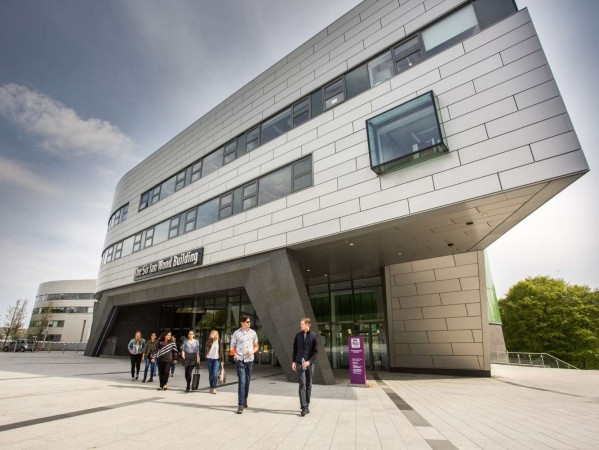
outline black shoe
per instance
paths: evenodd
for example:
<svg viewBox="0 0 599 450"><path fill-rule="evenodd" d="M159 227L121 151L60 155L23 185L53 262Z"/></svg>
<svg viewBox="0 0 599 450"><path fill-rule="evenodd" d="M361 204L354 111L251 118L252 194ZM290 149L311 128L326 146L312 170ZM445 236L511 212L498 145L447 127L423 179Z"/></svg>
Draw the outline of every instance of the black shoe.
<svg viewBox="0 0 599 450"><path fill-rule="evenodd" d="M137 381L139 377L137 375L135 378L136 382Z"/></svg>
<svg viewBox="0 0 599 450"><path fill-rule="evenodd" d="M153 382L153 378L151 378L147 381L149 382Z"/></svg>
<svg viewBox="0 0 599 450"><path fill-rule="evenodd" d="M246 401L243 406L244 408L248 408L248 405Z"/></svg>
<svg viewBox="0 0 599 450"><path fill-rule="evenodd" d="M306 415L307 414L306 410L307 412L306 408L302 408L301 413L300 413L302 417Z"/></svg>
<svg viewBox="0 0 599 450"><path fill-rule="evenodd" d="M310 413L309 407L306 407L305 409L305 413L308 414Z"/></svg>
<svg viewBox="0 0 599 450"><path fill-rule="evenodd" d="M142 383L146 383L146 379L144 378L142 381Z"/></svg>
<svg viewBox="0 0 599 450"><path fill-rule="evenodd" d="M237 414L242 414L243 412L244 407L242 406L238 406Z"/></svg>
<svg viewBox="0 0 599 450"><path fill-rule="evenodd" d="M185 391L185 392L189 392L190 391L190 387L187 387Z"/></svg>
<svg viewBox="0 0 599 450"><path fill-rule="evenodd" d="M156 389L160 391L164 389L162 387L158 387L160 388L158 388Z"/></svg>

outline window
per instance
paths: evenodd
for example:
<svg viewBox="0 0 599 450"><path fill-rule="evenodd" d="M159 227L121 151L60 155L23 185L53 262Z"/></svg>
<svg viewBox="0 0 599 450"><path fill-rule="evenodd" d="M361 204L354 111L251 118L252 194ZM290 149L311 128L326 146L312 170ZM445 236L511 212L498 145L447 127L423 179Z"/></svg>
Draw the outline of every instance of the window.
<svg viewBox="0 0 599 450"><path fill-rule="evenodd" d="M183 171L178 174L177 174L176 178L175 191L177 191L181 189L185 186L186 170L183 170Z"/></svg>
<svg viewBox="0 0 599 450"><path fill-rule="evenodd" d="M224 148L221 148L216 151L206 156L203 160L202 177L205 177L219 169L223 164L223 160Z"/></svg>
<svg viewBox="0 0 599 450"><path fill-rule="evenodd" d="M153 244L154 228L150 228L145 231L144 245L144 249L145 248L152 246Z"/></svg>
<svg viewBox="0 0 599 450"><path fill-rule="evenodd" d="M292 192L291 183L291 166L287 166L269 174L260 179L259 182L258 203L261 205L272 201L290 194Z"/></svg>
<svg viewBox="0 0 599 450"><path fill-rule="evenodd" d="M298 102L292 107L293 123L293 127L296 127L309 120L310 118L310 98L306 97Z"/></svg>
<svg viewBox="0 0 599 450"><path fill-rule="evenodd" d="M424 49L427 57L431 56L472 35L479 30L477 19L472 4L469 4L422 31L422 38Z"/></svg>
<svg viewBox="0 0 599 450"><path fill-rule="evenodd" d="M418 36L415 36L401 43L393 49L396 71L399 73L410 68L415 64L421 61L422 59L420 40Z"/></svg>
<svg viewBox="0 0 599 450"><path fill-rule="evenodd" d="M134 237L132 236L123 241L122 253L122 257L124 257L132 253L133 249L133 245Z"/></svg>
<svg viewBox="0 0 599 450"><path fill-rule="evenodd" d="M219 216L219 220L228 217L232 215L232 206L233 194L234 193L230 192L220 197Z"/></svg>
<svg viewBox="0 0 599 450"><path fill-rule="evenodd" d="M196 181L201 178L202 160L199 161L192 165L191 170L191 181L192 183Z"/></svg>
<svg viewBox="0 0 599 450"><path fill-rule="evenodd" d="M180 216L176 216L176 217L170 219L170 221L166 221L169 223L168 232L168 239L174 238L174 237L178 236L179 232Z"/></svg>
<svg viewBox="0 0 599 450"><path fill-rule="evenodd" d="M176 181L176 177L174 176L167 180L168 181L163 182L160 188L160 196L159 200L162 200L173 194L175 191Z"/></svg>
<svg viewBox="0 0 599 450"><path fill-rule="evenodd" d="M289 108L269 119L262 124L261 134L262 144L263 144L289 131L292 127L292 117L291 108Z"/></svg>
<svg viewBox="0 0 599 450"><path fill-rule="evenodd" d="M311 158L306 158L293 164L293 192L303 189L312 185L312 171Z"/></svg>
<svg viewBox="0 0 599 450"><path fill-rule="evenodd" d="M318 89L318 90L314 92L311 96L311 117L313 118L323 113L323 94L322 89Z"/></svg>
<svg viewBox="0 0 599 450"><path fill-rule="evenodd" d="M200 205L198 209L196 228L200 228L208 225L213 223L217 221L219 217L219 197L211 200Z"/></svg>
<svg viewBox="0 0 599 450"><path fill-rule="evenodd" d="M225 165L231 162L236 159L236 153L237 141L235 140L226 145L224 151L224 163Z"/></svg>
<svg viewBox="0 0 599 450"><path fill-rule="evenodd" d="M367 64L364 64L348 73L345 77L347 98L349 99L356 96L370 88L370 84L369 73Z"/></svg>
<svg viewBox="0 0 599 450"><path fill-rule="evenodd" d="M386 52L368 63L368 68L370 83L371 87L374 87L387 80L394 76L395 72L393 67L393 63L390 52Z"/></svg>
<svg viewBox="0 0 599 450"><path fill-rule="evenodd" d="M112 228L114 226L123 221L127 218L128 208L128 204L126 204L113 213L108 223L108 229Z"/></svg>
<svg viewBox="0 0 599 450"><path fill-rule="evenodd" d="M123 242L118 242L120 243L115 244L114 257L114 259L117 259L121 257L123 245Z"/></svg>
<svg viewBox="0 0 599 450"><path fill-rule="evenodd" d="M152 191L150 198L150 204L154 204L158 202L160 199L161 190L161 186L156 186Z"/></svg>
<svg viewBox="0 0 599 450"><path fill-rule="evenodd" d="M377 173L381 174L399 167L411 164L448 151L442 140L433 93L431 91L366 121L371 164L371 168Z"/></svg>
<svg viewBox="0 0 599 450"><path fill-rule="evenodd" d="M156 245L165 241L170 238L169 231L169 219L158 224L154 227L153 232L151 243L149 245ZM148 241L147 240L148 236L146 233L146 246L148 246Z"/></svg>
<svg viewBox="0 0 599 450"><path fill-rule="evenodd" d="M112 245L108 250L107 257L106 261L108 262L112 261L113 257L113 254L114 248Z"/></svg>
<svg viewBox="0 0 599 450"><path fill-rule="evenodd" d="M323 92L324 99L325 103L325 110L329 109L345 100L343 79L341 78L337 80L324 87Z"/></svg>
<svg viewBox="0 0 599 450"><path fill-rule="evenodd" d="M246 141L245 152L248 153L260 145L260 127L258 126L251 130L246 133Z"/></svg>
<svg viewBox="0 0 599 450"><path fill-rule="evenodd" d="M150 192L147 192L141 195L140 205L139 210L142 210L148 207L149 203L149 198Z"/></svg>
<svg viewBox="0 0 599 450"><path fill-rule="evenodd" d="M241 203L241 209L244 210L250 209L258 204L257 197L257 182L252 182L242 188Z"/></svg>
<svg viewBox="0 0 599 450"><path fill-rule="evenodd" d="M140 233L134 236L133 251L134 252L139 251L141 248L141 243L142 233Z"/></svg>
<svg viewBox="0 0 599 450"><path fill-rule="evenodd" d="M196 208L195 208L185 213L185 217L184 232L186 233L195 229L197 210Z"/></svg>

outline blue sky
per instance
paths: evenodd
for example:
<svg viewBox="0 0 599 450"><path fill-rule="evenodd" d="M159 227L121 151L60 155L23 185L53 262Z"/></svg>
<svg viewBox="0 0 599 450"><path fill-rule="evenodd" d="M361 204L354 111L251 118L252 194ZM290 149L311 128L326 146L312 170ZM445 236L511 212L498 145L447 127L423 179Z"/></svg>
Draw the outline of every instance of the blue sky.
<svg viewBox="0 0 599 450"><path fill-rule="evenodd" d="M33 301L40 282L61 279L96 278L114 190L120 176L257 75L360 2L353 0L306 0L302 2L254 0L200 1L193 0L163 1L154 0L51 2L38 1L0 3L0 314L19 297ZM493 244L488 250L499 295L503 295L512 284L528 276L541 274L562 277L570 282L599 287L599 275L596 262L599 246L595 225L599 223L599 208L593 194L599 191L598 176L592 171ZM599 115L596 75L599 71L599 54L594 47L599 37L593 22L599 15L599 1L518 0L519 7L528 7L592 170L597 166L597 151L593 146L594 121Z"/></svg>

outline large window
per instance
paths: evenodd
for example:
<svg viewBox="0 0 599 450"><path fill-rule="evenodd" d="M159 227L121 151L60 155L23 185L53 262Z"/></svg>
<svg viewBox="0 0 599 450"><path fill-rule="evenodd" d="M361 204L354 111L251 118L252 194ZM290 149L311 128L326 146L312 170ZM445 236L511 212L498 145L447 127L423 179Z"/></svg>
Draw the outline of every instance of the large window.
<svg viewBox="0 0 599 450"><path fill-rule="evenodd" d="M433 93L431 91L366 121L371 164L371 168L379 174L446 152L447 148L443 142L440 130Z"/></svg>

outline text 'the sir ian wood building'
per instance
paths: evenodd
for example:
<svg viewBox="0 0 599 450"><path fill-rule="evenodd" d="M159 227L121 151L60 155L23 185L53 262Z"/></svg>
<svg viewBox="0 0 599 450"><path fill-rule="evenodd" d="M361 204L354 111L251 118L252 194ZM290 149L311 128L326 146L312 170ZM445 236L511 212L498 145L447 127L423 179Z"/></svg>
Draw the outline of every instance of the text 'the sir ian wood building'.
<svg viewBox="0 0 599 450"><path fill-rule="evenodd" d="M366 0L229 97L126 174L117 185L97 282L94 320L86 355L101 355L108 340L117 341L116 352L126 354L126 344L137 328L144 332L172 330L178 338L194 328L204 343L210 329L218 329L225 340L239 325L240 314L249 313L260 340L259 362L265 364L279 361L289 377L292 341L302 317L314 317L322 348L316 375L320 382L333 382L332 368L348 367L347 336L364 336L366 344L366 364L370 369L490 375L491 344L500 330L484 249L589 170L527 9L519 11L511 0Z"/></svg>

